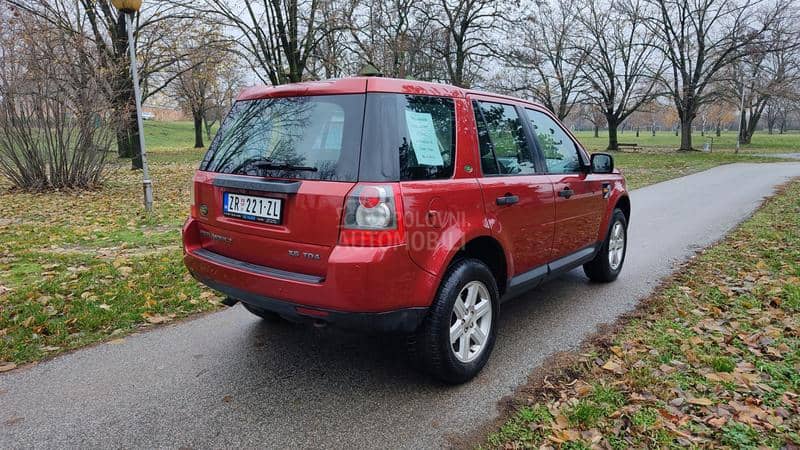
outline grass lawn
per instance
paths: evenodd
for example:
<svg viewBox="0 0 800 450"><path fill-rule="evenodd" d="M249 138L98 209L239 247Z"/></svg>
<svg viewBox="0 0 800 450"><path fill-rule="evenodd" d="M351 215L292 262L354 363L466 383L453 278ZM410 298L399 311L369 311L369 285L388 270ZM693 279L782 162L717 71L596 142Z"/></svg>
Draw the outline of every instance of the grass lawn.
<svg viewBox="0 0 800 450"><path fill-rule="evenodd" d="M686 266L612 333L601 336L519 392L515 399L516 411L498 430L490 434L483 446L494 448L535 448L539 446L569 448L658 448L671 447L796 448L800 443L800 234L800 180L796 180L721 243L712 247Z"/></svg>
<svg viewBox="0 0 800 450"><path fill-rule="evenodd" d="M192 123L146 121L145 125L155 194L154 212L145 215L141 207L141 173L128 170L129 161L114 161L105 187L97 192L32 194L12 192L0 180L0 368L34 361L94 342L118 338L143 327L218 308L219 297L194 281L185 270L181 259L180 228L188 213L190 179L204 153L204 149L193 149ZM633 188L698 171L720 164L737 161L762 161L766 159L720 153L706 154L701 153L681 154L660 152L652 154L617 153L616 160Z"/></svg>
<svg viewBox="0 0 800 450"><path fill-rule="evenodd" d="M166 122L150 120L144 122L146 133L145 135L147 148L156 151L182 148L193 145L195 137L194 132L193 122L189 121ZM210 142L206 135L204 129L203 134L204 145L208 146ZM218 124L212 127L214 134L218 128Z"/></svg>
<svg viewBox="0 0 800 450"><path fill-rule="evenodd" d="M800 132L792 131L782 135L776 134L770 135L765 132L757 132L754 136L751 144L743 145L740 150L741 153L784 153L800 151ZM636 137L635 131L628 130L618 135L619 143L637 143L647 151L671 151L677 149L680 145L680 136L675 136L674 132L658 131L655 136L642 130L639 137ZM693 146L697 149L702 149L705 142L713 139L712 152L734 152L737 133L733 131L725 131L718 137L713 133L706 133L705 138L698 132L693 133ZM608 144L608 136L607 131L601 131L596 139L591 131L581 131L574 133L586 147L593 151L602 151L606 149Z"/></svg>

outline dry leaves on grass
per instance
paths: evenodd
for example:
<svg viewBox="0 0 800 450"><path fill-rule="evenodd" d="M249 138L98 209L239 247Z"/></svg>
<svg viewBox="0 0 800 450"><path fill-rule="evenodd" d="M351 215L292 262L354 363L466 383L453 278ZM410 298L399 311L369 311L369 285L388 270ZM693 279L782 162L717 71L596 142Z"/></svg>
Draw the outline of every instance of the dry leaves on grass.
<svg viewBox="0 0 800 450"><path fill-rule="evenodd" d="M488 437L490 447L630 448L679 446L686 447L749 447L798 448L800 444L800 251L800 182L794 182L779 196L768 202L758 213L722 243L701 254L610 335L603 336L583 350L583 355L519 395L517 413L499 430Z"/></svg>

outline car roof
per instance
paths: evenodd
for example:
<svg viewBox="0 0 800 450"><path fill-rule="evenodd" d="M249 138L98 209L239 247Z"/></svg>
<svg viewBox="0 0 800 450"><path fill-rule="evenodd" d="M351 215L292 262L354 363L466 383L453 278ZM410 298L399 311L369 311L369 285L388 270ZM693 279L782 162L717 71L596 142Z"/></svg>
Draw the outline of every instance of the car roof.
<svg viewBox="0 0 800 450"><path fill-rule="evenodd" d="M462 98L468 95L479 95L542 107L537 103L505 95L475 90L469 90L446 84L414 80L383 77L371 77L357 76L353 77L295 83L273 86L259 86L246 89L239 95L238 100L249 100L267 98L296 96L350 94L372 92L397 93Z"/></svg>

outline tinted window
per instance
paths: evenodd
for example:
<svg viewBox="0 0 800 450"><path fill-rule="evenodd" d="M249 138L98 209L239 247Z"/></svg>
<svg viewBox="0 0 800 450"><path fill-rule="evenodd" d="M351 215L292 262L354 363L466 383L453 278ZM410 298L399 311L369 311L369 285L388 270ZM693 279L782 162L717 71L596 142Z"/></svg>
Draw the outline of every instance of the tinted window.
<svg viewBox="0 0 800 450"><path fill-rule="evenodd" d="M581 163L577 149L574 143L562 128L551 118L542 112L526 109L526 113L532 125L537 141L537 143L545 158L548 173L578 173L581 169Z"/></svg>
<svg viewBox="0 0 800 450"><path fill-rule="evenodd" d="M240 101L235 104L223 123L201 165L201 170L232 174L341 181L356 181L358 174L358 160L361 142L365 96L360 94L279 98Z"/></svg>
<svg viewBox="0 0 800 450"><path fill-rule="evenodd" d="M499 169L495 158L493 145L489 133L486 122L483 118L480 108L477 102L473 102L473 110L476 119L477 131L479 142L481 162L482 171L484 175L494 175L499 174Z"/></svg>
<svg viewBox="0 0 800 450"><path fill-rule="evenodd" d="M365 119L361 174L360 179L364 181L398 180L420 180L450 178L453 174L455 151L455 122L454 101L450 98L397 94L368 94Z"/></svg>
<svg viewBox="0 0 800 450"><path fill-rule="evenodd" d="M521 120L514 106L504 104L485 102L478 102L481 115L475 118L478 122L478 130L484 174L531 174L536 172L526 140ZM489 155L494 154L495 168Z"/></svg>

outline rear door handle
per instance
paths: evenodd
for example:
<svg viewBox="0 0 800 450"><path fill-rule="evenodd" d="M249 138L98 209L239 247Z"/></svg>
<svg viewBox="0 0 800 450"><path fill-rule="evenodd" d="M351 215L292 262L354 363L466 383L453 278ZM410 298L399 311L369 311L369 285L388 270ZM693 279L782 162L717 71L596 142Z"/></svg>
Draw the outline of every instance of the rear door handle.
<svg viewBox="0 0 800 450"><path fill-rule="evenodd" d="M496 201L497 205L511 205L519 202L519 197L515 195L513 195L507 194L507 195L499 197L497 197Z"/></svg>
<svg viewBox="0 0 800 450"><path fill-rule="evenodd" d="M560 191L559 192L559 196L567 199L574 195L574 191L570 188L566 187Z"/></svg>

